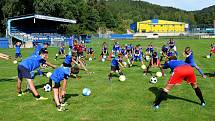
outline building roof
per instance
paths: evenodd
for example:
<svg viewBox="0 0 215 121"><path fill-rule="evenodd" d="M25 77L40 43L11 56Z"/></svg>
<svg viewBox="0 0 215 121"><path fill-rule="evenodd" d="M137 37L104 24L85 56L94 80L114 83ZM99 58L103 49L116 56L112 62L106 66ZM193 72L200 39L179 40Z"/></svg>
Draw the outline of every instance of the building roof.
<svg viewBox="0 0 215 121"><path fill-rule="evenodd" d="M58 22L65 23L76 23L76 20L67 19L55 17L48 16L36 14L32 14L34 15L28 15L13 17L11 17L7 20L11 22L12 21L20 20L29 19L31 18L36 19L45 20Z"/></svg>
<svg viewBox="0 0 215 121"><path fill-rule="evenodd" d="M137 23L142 23L155 24L187 24L183 22L181 22L169 21L165 20L153 19L151 20L141 21Z"/></svg>

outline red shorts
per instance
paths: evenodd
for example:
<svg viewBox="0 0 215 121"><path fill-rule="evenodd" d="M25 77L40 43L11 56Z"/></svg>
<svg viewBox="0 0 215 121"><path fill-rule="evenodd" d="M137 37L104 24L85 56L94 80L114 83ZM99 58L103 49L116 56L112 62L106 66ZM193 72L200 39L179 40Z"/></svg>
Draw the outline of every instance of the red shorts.
<svg viewBox="0 0 215 121"><path fill-rule="evenodd" d="M194 71L192 67L188 65L182 65L184 66L180 66L175 68L173 73L172 74L172 75L169 80L168 83L169 84L176 85L174 84L179 85L181 84L184 79L187 83L188 84L193 83L191 84L196 84L196 77L194 73Z"/></svg>
<svg viewBox="0 0 215 121"><path fill-rule="evenodd" d="M211 49L211 52L214 53L215 53L215 48Z"/></svg>

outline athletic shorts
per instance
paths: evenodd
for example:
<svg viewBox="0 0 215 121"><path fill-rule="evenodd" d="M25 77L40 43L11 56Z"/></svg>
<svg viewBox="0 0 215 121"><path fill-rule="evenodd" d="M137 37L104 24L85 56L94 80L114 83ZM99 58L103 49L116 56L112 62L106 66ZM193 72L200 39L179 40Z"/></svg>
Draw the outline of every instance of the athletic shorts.
<svg viewBox="0 0 215 121"><path fill-rule="evenodd" d="M140 61L144 60L142 58L142 56L134 56L133 59L135 61L139 60Z"/></svg>
<svg viewBox="0 0 215 121"><path fill-rule="evenodd" d="M58 82L54 82L54 84L53 88L60 88L61 84L60 86L60 82L56 83Z"/></svg>
<svg viewBox="0 0 215 121"><path fill-rule="evenodd" d="M22 65L18 65L18 69L17 67L18 73L18 78L20 79L24 78L29 79L33 79L32 75L31 77L31 72L23 66Z"/></svg>
<svg viewBox="0 0 215 121"><path fill-rule="evenodd" d="M19 58L18 57L22 58L22 54L20 53L16 53L15 56L15 58Z"/></svg>
<svg viewBox="0 0 215 121"><path fill-rule="evenodd" d="M83 57L83 52L79 52L76 54L80 57Z"/></svg>
<svg viewBox="0 0 215 121"><path fill-rule="evenodd" d="M114 72L118 70L120 70L119 66L111 66L111 71L115 71Z"/></svg>
<svg viewBox="0 0 215 121"><path fill-rule="evenodd" d="M215 53L215 49L211 49L211 52L214 53Z"/></svg>
<svg viewBox="0 0 215 121"><path fill-rule="evenodd" d="M176 67L174 70L174 71L171 76L168 82L168 84L175 85L179 85L181 84L183 80L185 80L187 84L193 83L191 84L196 84L196 77L194 73L194 71L192 67L188 65L184 65L182 66Z"/></svg>
<svg viewBox="0 0 215 121"><path fill-rule="evenodd" d="M158 58L157 60L153 62L153 66L155 63L157 66L157 63L159 67L160 65L160 60ZM150 60L150 66L151 64L152 66L151 62Z"/></svg>
<svg viewBox="0 0 215 121"><path fill-rule="evenodd" d="M58 53L59 55L64 54L64 51L58 51Z"/></svg>

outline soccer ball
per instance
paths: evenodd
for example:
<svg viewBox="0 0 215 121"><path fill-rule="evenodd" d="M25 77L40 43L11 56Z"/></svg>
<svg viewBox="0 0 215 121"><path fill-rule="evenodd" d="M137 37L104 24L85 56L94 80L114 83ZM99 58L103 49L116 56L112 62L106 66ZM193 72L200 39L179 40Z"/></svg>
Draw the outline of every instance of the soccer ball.
<svg viewBox="0 0 215 121"><path fill-rule="evenodd" d="M155 77L151 77L150 79L150 83L154 84L157 83L157 78Z"/></svg>
<svg viewBox="0 0 215 121"><path fill-rule="evenodd" d="M141 67L144 71L146 69L146 65L143 64Z"/></svg>
<svg viewBox="0 0 215 121"><path fill-rule="evenodd" d="M120 75L119 80L120 81L125 81L126 79L125 75Z"/></svg>
<svg viewBox="0 0 215 121"><path fill-rule="evenodd" d="M156 75L158 77L162 77L162 73L161 72L157 72Z"/></svg>
<svg viewBox="0 0 215 121"><path fill-rule="evenodd" d="M92 58L89 58L89 61L92 61Z"/></svg>
<svg viewBox="0 0 215 121"><path fill-rule="evenodd" d="M45 84L44 88L43 86L44 90L44 91L49 92L51 91L51 86L49 84Z"/></svg>
<svg viewBox="0 0 215 121"><path fill-rule="evenodd" d="M103 62L105 62L106 59L104 57L100 60Z"/></svg>
<svg viewBox="0 0 215 121"><path fill-rule="evenodd" d="M49 77L53 74L50 72L49 71L46 75L46 77L51 78Z"/></svg>
<svg viewBox="0 0 215 121"><path fill-rule="evenodd" d="M146 59L147 61L150 60L150 56L146 56Z"/></svg>
<svg viewBox="0 0 215 121"><path fill-rule="evenodd" d="M12 62L15 64L17 64L17 61L15 60Z"/></svg>
<svg viewBox="0 0 215 121"><path fill-rule="evenodd" d="M106 59L107 58L104 54L103 58Z"/></svg>
<svg viewBox="0 0 215 121"><path fill-rule="evenodd" d="M56 54L57 57L59 54Z"/></svg>
<svg viewBox="0 0 215 121"><path fill-rule="evenodd" d="M84 88L82 92L82 95L85 96L90 96L91 92L92 91L88 88Z"/></svg>
<svg viewBox="0 0 215 121"><path fill-rule="evenodd" d="M126 68L127 64L126 62L122 62L122 63Z"/></svg>
<svg viewBox="0 0 215 121"><path fill-rule="evenodd" d="M205 57L209 59L210 57L210 55L208 55Z"/></svg>

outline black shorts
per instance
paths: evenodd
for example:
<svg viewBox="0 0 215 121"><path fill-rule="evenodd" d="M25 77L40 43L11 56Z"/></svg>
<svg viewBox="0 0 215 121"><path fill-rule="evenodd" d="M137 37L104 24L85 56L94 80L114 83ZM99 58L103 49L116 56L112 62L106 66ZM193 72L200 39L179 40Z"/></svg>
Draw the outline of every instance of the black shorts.
<svg viewBox="0 0 215 121"><path fill-rule="evenodd" d="M93 54L95 52L93 51L89 52L86 53L88 54Z"/></svg>
<svg viewBox="0 0 215 121"><path fill-rule="evenodd" d="M60 88L61 84L60 86L60 82L56 83L55 81L54 84L53 88Z"/></svg>
<svg viewBox="0 0 215 121"><path fill-rule="evenodd" d="M111 71L115 71L114 72L118 70L119 71L120 70L119 66L111 66Z"/></svg>
<svg viewBox="0 0 215 121"><path fill-rule="evenodd" d="M18 69L17 67L18 73L18 78L20 79L24 78L29 79L33 79L33 77L31 75L30 71L23 66L22 65L18 65Z"/></svg>
<svg viewBox="0 0 215 121"><path fill-rule="evenodd" d="M19 58L17 57L22 58L22 54L20 53L16 53L15 56L15 58Z"/></svg>
<svg viewBox="0 0 215 121"><path fill-rule="evenodd" d="M80 58L80 56L83 57L83 52L78 52L77 54Z"/></svg>
<svg viewBox="0 0 215 121"><path fill-rule="evenodd" d="M63 62L63 66L66 67L72 67L71 63L69 64L65 64L67 63Z"/></svg>
<svg viewBox="0 0 215 121"><path fill-rule="evenodd" d="M100 55L100 56L109 55L109 53L108 52L103 54L103 51Z"/></svg>
<svg viewBox="0 0 215 121"><path fill-rule="evenodd" d="M64 52L62 51L58 51L59 56L60 55L64 54Z"/></svg>

